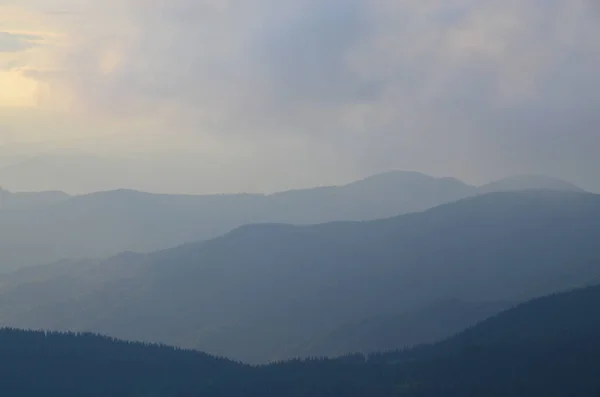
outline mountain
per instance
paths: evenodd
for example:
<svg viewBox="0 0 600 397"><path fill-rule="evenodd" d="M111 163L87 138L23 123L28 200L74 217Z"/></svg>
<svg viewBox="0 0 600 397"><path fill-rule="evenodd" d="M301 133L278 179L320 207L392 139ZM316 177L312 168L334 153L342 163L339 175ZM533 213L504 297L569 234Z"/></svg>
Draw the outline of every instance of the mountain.
<svg viewBox="0 0 600 397"><path fill-rule="evenodd" d="M395 384L401 385L405 396L508 396L598 396L600 392L600 341L598 337L600 330L600 320L596 313L600 302L600 287L596 286L539 298L502 313L452 338L433 345L395 353L384 354L371 360L381 363L401 363L398 372L403 374L404 381Z"/></svg>
<svg viewBox="0 0 600 397"><path fill-rule="evenodd" d="M436 342L466 329L475 324L512 306L510 302L465 302L455 299L449 299L426 305L401 314L371 317L355 323L347 324L337 329L321 340L315 342L300 354L304 356L327 356L332 357L343 356L351 352L360 352L365 354L414 346L419 344Z"/></svg>
<svg viewBox="0 0 600 397"><path fill-rule="evenodd" d="M472 188L456 180L438 179L415 173L396 172L377 176L344 186L299 190L265 196L248 194L195 196L151 194L129 190L115 190L66 198L55 193L42 193L32 196L2 194L14 203L5 209L24 209L25 203L44 198L46 204L54 199L54 205L28 206L29 211L0 211L0 271L11 270L22 266L53 262L64 258L103 257L126 251L148 252L172 247L187 242L213 238L248 223L276 222L306 224L343 220L368 220L422 210L432 206L461 198L471 194Z"/></svg>
<svg viewBox="0 0 600 397"><path fill-rule="evenodd" d="M125 342L89 334L65 334L4 329L0 331L0 370L2 374L0 393L5 396L35 397L40 396L60 396L97 397L101 396L122 397L152 396L156 397L189 396L216 396L240 395L232 379L244 380L251 369L243 365L197 352L183 351L164 346L156 346Z"/></svg>
<svg viewBox="0 0 600 397"><path fill-rule="evenodd" d="M480 194L495 192L534 190L554 190L561 191L584 192L584 190L573 184L557 178L539 175L517 175L519 176L510 177L489 183L479 187L477 192Z"/></svg>
<svg viewBox="0 0 600 397"><path fill-rule="evenodd" d="M35 192L28 192L12 193L0 187L0 210L7 210L28 209L54 204L66 200L71 196L63 192L57 191Z"/></svg>
<svg viewBox="0 0 600 397"><path fill-rule="evenodd" d="M510 301L516 302L569 288L600 282L600 195L573 192L536 191L496 193L465 199L423 212L368 222L337 222L311 226L272 224L245 226L216 239L149 254L126 253L106 260L68 261L14 273L0 278L0 324L19 327L98 332L125 339L167 343L254 363L294 357L341 327L372 317L400 314L442 299L457 299L473 303ZM431 341L424 333L423 339L394 340L401 345ZM457 330L450 325L439 333L449 335Z"/></svg>
<svg viewBox="0 0 600 397"><path fill-rule="evenodd" d="M298 224L311 224L335 221L357 220L370 220L426 210L435 206L474 195L477 189L454 178L436 178L416 172L393 171L372 176L362 180L342 186L288 191L267 196L267 210L289 214L266 220L271 221Z"/></svg>
<svg viewBox="0 0 600 397"><path fill-rule="evenodd" d="M0 394L25 397L44 395L76 395L82 397L133 397L142 396L165 397L239 397L262 396L329 397L340 396L351 397L370 396L375 397L500 396L529 397L563 396L596 397L600 394L600 321L596 311L600 303L600 287L591 287L545 297L519 305L442 342L398 351L369 355L349 355L334 360L326 359L296 360L263 366L251 367L199 353L162 346L125 342L89 334L65 334L25 331L10 329L0 330Z"/></svg>
<svg viewBox="0 0 600 397"><path fill-rule="evenodd" d="M479 189L451 178L436 178L413 172L396 171L374 176L343 186L296 190L269 195L249 194L219 195L176 195L154 194L122 189L69 197L62 193L14 194L3 193L6 211L0 209L0 273L26 266L52 262L66 258L95 258L113 255L123 251L149 252L172 247L188 242L215 238L245 224L260 223L287 223L301 225L350 220L360 221L384 218L423 210L478 194ZM103 167L101 159L86 159L71 155L71 162L56 164L48 158L30 160L59 178L64 172L77 172L84 176L95 172L90 167ZM16 179L26 184L37 171L37 165L31 169L31 178L25 175ZM78 161L89 161L89 166L77 166ZM5 180L0 170L0 184Z"/></svg>

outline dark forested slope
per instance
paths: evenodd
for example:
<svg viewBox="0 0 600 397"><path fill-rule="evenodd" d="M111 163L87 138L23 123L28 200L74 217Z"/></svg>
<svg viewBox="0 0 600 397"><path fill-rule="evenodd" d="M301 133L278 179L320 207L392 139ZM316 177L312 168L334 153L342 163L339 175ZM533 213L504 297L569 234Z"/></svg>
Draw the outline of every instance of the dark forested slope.
<svg viewBox="0 0 600 397"><path fill-rule="evenodd" d="M252 396L337 397L426 397L491 396L535 397L560 396L597 397L600 393L600 320L597 312L600 302L600 287L592 287L537 299L506 311L454 337L439 343L396 352L376 354L370 356L352 355L333 360L293 361L258 367L250 367L198 353L164 347L122 342L91 335L69 335L9 330L0 330L0 394L25 397L44 395L134 397L142 396L163 397L248 397Z"/></svg>
<svg viewBox="0 0 600 397"><path fill-rule="evenodd" d="M600 307L600 287L596 286L552 295L530 301L502 313L448 340L432 345L406 351L373 356L372 361L391 363L403 363L404 377L413 379L411 387L415 391L406 395L433 396L437 395L454 396L470 395L535 397L540 396L600 396L600 317L597 312Z"/></svg>
<svg viewBox="0 0 600 397"><path fill-rule="evenodd" d="M31 397L36 396L123 397L128 396L220 396L237 395L236 384L233 379L243 380L249 368L224 359L215 358L201 353L177 350L170 347L124 342L89 334L80 335L38 332L29 332L11 329L0 330L0 395L7 396Z"/></svg>

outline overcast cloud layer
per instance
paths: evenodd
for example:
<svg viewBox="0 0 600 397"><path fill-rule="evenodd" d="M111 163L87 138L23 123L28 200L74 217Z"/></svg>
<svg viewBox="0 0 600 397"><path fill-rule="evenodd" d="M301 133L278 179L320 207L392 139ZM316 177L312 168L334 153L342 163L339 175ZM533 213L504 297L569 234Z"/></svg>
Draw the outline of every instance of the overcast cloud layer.
<svg viewBox="0 0 600 397"><path fill-rule="evenodd" d="M57 148L93 152L105 158L135 161L144 172L127 186L158 191L258 191L341 182L388 169L408 169L480 182L517 173L543 173L565 178L600 192L600 7L595 0L102 0L0 0L0 87L6 87L0 98L0 156L20 158L21 153Z"/></svg>

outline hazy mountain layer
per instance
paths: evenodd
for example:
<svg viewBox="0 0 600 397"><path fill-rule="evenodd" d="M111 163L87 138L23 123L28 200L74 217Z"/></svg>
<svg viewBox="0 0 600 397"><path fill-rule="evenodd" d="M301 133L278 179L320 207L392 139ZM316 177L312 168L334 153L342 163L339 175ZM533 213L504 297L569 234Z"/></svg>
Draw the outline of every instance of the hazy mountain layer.
<svg viewBox="0 0 600 397"><path fill-rule="evenodd" d="M509 302L465 302L457 300L445 300L414 309L401 314L371 317L355 323L347 324L334 331L326 337L312 344L298 354L309 356L327 356L331 357L340 356L353 352L369 353L396 349L426 343L433 343L473 326L479 322L512 306Z"/></svg>
<svg viewBox="0 0 600 397"><path fill-rule="evenodd" d="M68 199L70 196L64 192L56 191L51 191L31 193L12 193L0 187L0 210L13 210L28 209L51 205Z"/></svg>
<svg viewBox="0 0 600 397"><path fill-rule="evenodd" d="M0 323L20 327L95 331L127 339L170 343L250 362L284 359L309 350L312 354L331 352L310 351L310 347L346 324L356 323L368 318L402 313L441 299L453 298L471 302L519 301L560 290L600 281L600 195L570 192L537 191L492 194L466 199L419 213L369 222L339 222L313 226L265 225L245 226L217 239L150 254L124 254L108 260L69 262L24 271L0 278ZM394 342L402 346L431 340L423 334ZM440 338L456 332L456 326L440 330ZM353 350L362 350L361 345L346 347ZM415 330L427 324L414 324Z"/></svg>
<svg viewBox="0 0 600 397"><path fill-rule="evenodd" d="M480 189L449 178L435 178L412 172L389 172L344 186L290 191L266 196L249 194L200 196L162 195L126 190L119 190L72 197L57 192L12 194L0 190L0 272L28 265L48 263L65 258L102 257L125 251L149 252L175 246L183 243L214 238L245 224L270 222L300 224L309 224L348 220L370 220L425 210L435 206L478 194ZM562 190L577 190L567 183L560 184L551 179L537 177L520 184L520 188L545 186ZM515 185L498 183L495 188L512 190ZM486 187L485 191L493 190L494 186Z"/></svg>

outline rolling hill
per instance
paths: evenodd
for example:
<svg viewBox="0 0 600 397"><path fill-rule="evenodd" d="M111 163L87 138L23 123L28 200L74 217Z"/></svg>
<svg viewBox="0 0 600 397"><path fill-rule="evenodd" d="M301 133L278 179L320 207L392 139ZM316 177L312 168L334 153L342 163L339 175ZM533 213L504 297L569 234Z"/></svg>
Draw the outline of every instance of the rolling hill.
<svg viewBox="0 0 600 397"><path fill-rule="evenodd" d="M150 254L124 254L105 260L63 262L53 265L29 269L0 278L0 324L19 327L98 332L125 339L167 343L254 363L290 358L306 352L324 354L329 352L310 351L310 347L345 325L360 322L368 318L401 314L440 299L457 299L473 303L512 301L517 302L557 291L600 281L600 196L586 193L544 191L487 194L440 206L424 212L368 222L337 222L312 226L268 224L241 227L219 238ZM429 341L414 338L394 341L402 345ZM448 327L435 336L447 337L458 330ZM347 346L360 351L362 346Z"/></svg>
<svg viewBox="0 0 600 397"><path fill-rule="evenodd" d="M597 310L600 300L600 287L591 287L545 297L521 304L442 342L393 352L384 352L368 356L350 355L334 360L325 359L297 360L256 367L252 367L198 353L161 346L125 342L89 334L65 334L25 331L10 329L0 330L0 394L26 397L44 395L76 395L82 397L135 397L142 396L165 397L217 397L284 396L307 397L362 396L383 397L490 396L539 397L576 395L580 397L597 397L600 392L600 323Z"/></svg>

